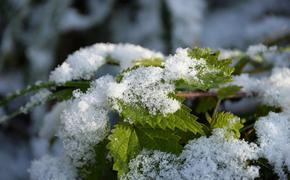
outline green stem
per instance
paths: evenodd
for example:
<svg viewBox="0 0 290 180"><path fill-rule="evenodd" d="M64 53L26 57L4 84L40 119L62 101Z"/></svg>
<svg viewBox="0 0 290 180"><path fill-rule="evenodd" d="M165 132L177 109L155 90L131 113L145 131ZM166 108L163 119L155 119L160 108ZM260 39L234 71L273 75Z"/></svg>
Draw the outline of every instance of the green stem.
<svg viewBox="0 0 290 180"><path fill-rule="evenodd" d="M240 133L242 133L252 128L253 128L255 123L251 123L253 124L250 124L244 127L240 130Z"/></svg>
<svg viewBox="0 0 290 180"><path fill-rule="evenodd" d="M218 111L219 105L220 107L221 99L219 97L215 108L216 109L214 109L212 117L216 116L215 115Z"/></svg>
<svg viewBox="0 0 290 180"><path fill-rule="evenodd" d="M14 93L8 96L2 100L0 102L0 107L5 105L11 101L19 97L29 93L31 92L35 92L40 90L41 89L50 88L55 86L55 83L51 82L41 82L43 83L39 83L32 86L29 86L24 89L17 91Z"/></svg>
<svg viewBox="0 0 290 180"><path fill-rule="evenodd" d="M38 102L29 106L28 108L24 106L28 105L27 104L21 107L16 111L6 116L0 117L0 124L4 123L4 122L17 116L21 114L25 114L37 106L42 105L40 104L45 104L46 102L51 101L56 99L58 98L54 95L56 94L52 94L43 101L39 102ZM26 108L26 109L24 112L22 108Z"/></svg>
<svg viewBox="0 0 290 180"><path fill-rule="evenodd" d="M89 88L90 84L90 82L88 81L69 81L63 84L57 84L53 82L49 81L51 82L46 82L38 83L34 85L26 87L26 88L16 92L8 96L2 100L0 102L0 107L5 105L11 101L21 96L23 96L29 93L36 92L42 89L51 89L59 87L63 87L68 88L66 87L83 88Z"/></svg>

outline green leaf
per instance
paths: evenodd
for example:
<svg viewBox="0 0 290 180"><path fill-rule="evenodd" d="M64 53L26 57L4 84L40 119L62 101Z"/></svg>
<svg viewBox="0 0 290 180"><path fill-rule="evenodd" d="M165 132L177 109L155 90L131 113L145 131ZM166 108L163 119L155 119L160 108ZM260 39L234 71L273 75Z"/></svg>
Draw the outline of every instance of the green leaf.
<svg viewBox="0 0 290 180"><path fill-rule="evenodd" d="M227 129L228 135L234 135L234 137L239 138L240 136L240 130L243 126L243 125L239 117L236 116L231 113L227 112L218 112L220 113L216 113L212 118L212 120L210 124L212 129L217 128L223 128Z"/></svg>
<svg viewBox="0 0 290 180"><path fill-rule="evenodd" d="M134 61L132 66L131 66L128 68L124 70L116 76L116 80L117 82L121 82L125 74L138 68L141 66L146 66L144 67L152 66L159 67L163 67L164 61L163 59L159 58L145 58L143 59L139 59Z"/></svg>
<svg viewBox="0 0 290 180"><path fill-rule="evenodd" d="M250 62L250 58L247 57L249 56L242 56L236 64L235 63L234 69L235 69L233 73L233 74L237 75L241 74L245 66Z"/></svg>
<svg viewBox="0 0 290 180"><path fill-rule="evenodd" d="M141 59L134 61L133 66L149 66L162 67L164 62L164 60L160 58L148 58L146 59Z"/></svg>
<svg viewBox="0 0 290 180"><path fill-rule="evenodd" d="M203 97L205 98L201 98L197 105L196 110L197 113L204 113L209 111L210 110L214 109L217 103L217 99L214 97Z"/></svg>
<svg viewBox="0 0 290 180"><path fill-rule="evenodd" d="M156 66L160 67L164 65L163 64L164 60L161 58L157 58L157 57L155 58L147 58L135 59L132 63L132 65L128 68L131 68L137 66ZM116 59L115 59L111 56L107 56L106 59L106 63L112 65L120 65L120 61Z"/></svg>
<svg viewBox="0 0 290 180"><path fill-rule="evenodd" d="M194 133L205 134L203 129L203 125L197 122L197 117L189 113L192 110L184 105L181 105L181 108L173 114L169 114L165 116L163 114L159 113L156 115L151 115L148 110L140 106L136 105L132 105L126 104L122 102L119 102L119 106L121 107L122 111L120 114L123 118L135 124L140 124L144 126L148 125L152 127L153 128L159 128L164 129L168 128L172 130L176 129L175 128L179 129L183 131L189 131Z"/></svg>
<svg viewBox="0 0 290 180"><path fill-rule="evenodd" d="M123 174L128 172L128 164L131 159L135 158L142 149L157 150L178 154L182 151L182 147L179 143L180 137L174 134L174 132L169 130L158 129L158 128L154 129L149 127L135 126L125 123L116 125L108 139L110 141L107 146L114 160L113 170L118 171L118 177L121 177Z"/></svg>
<svg viewBox="0 0 290 180"><path fill-rule="evenodd" d="M229 82L232 80L231 76L232 72L233 74L234 68L230 66L232 62L230 59L225 59L221 60L217 58L219 58L219 51L213 51L210 49L194 48L189 50L188 51L188 56L192 58L193 61L198 61L202 59L206 61L206 65L200 65L200 67L197 67L197 80L192 80L192 82L189 82L190 84L198 89L205 90L218 87L222 84ZM182 81L178 83L180 84L181 83L182 85Z"/></svg>
<svg viewBox="0 0 290 180"><path fill-rule="evenodd" d="M50 88L55 86L56 85L52 82L40 82L42 83L37 83L33 85L31 85L21 90L19 90L10 95L6 97L2 100L0 102L0 107L5 105L11 101L21 96L23 96L29 93L40 91L42 89Z"/></svg>
<svg viewBox="0 0 290 180"><path fill-rule="evenodd" d="M259 117L266 116L270 113L268 112L274 112L278 113L282 111L283 110L279 107L270 106L266 105L261 105L259 106L258 106L255 113L254 112L254 116L258 119Z"/></svg>
<svg viewBox="0 0 290 180"><path fill-rule="evenodd" d="M240 86L232 85L230 86L228 86L220 88L217 92L217 94L220 99L224 99L230 97L235 94L239 91L240 91L241 87Z"/></svg>
<svg viewBox="0 0 290 180"><path fill-rule="evenodd" d="M116 125L108 139L110 141L107 146L114 160L114 162L113 169L117 171L118 171L118 176L119 178L125 173L128 171L128 165L129 161L133 158L140 152L141 148L140 146L138 137L134 128L131 126L127 124L120 124Z"/></svg>
<svg viewBox="0 0 290 180"><path fill-rule="evenodd" d="M45 82L35 83L34 85L30 85L23 89L17 91L9 95L2 100L0 102L0 107L3 106L17 98L21 96L24 96L30 93L34 93L39 91L43 89L55 90L57 88L79 88L85 90L89 88L90 82L88 81L82 80L84 81L70 81L63 84L57 84L53 82L49 81L50 82Z"/></svg>
<svg viewBox="0 0 290 180"><path fill-rule="evenodd" d="M108 149L107 151L106 146L108 142L109 141L105 140L96 145L95 150L95 155L96 163L88 165L79 170L82 176L86 180L105 179L113 179L117 176L116 175L115 171L112 170L112 165L107 159Z"/></svg>
<svg viewBox="0 0 290 180"><path fill-rule="evenodd" d="M73 91L75 89L63 89L65 90L61 90L56 92L52 94L52 98L57 100L58 101L62 101L70 99L72 97Z"/></svg>
<svg viewBox="0 0 290 180"><path fill-rule="evenodd" d="M179 143L180 137L174 134L172 131L160 129L155 128L155 129L143 127L137 127L136 130L137 136L138 134L139 141L142 147L143 148L155 150L160 150L160 151L172 153L177 154L181 152L182 151L182 147Z"/></svg>

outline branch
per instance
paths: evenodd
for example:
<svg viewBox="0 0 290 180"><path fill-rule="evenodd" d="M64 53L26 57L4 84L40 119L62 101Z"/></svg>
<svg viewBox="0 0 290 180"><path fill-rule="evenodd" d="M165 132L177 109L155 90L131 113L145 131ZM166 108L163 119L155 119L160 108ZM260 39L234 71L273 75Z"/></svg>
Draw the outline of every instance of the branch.
<svg viewBox="0 0 290 180"><path fill-rule="evenodd" d="M289 43L290 41L290 32L286 33L275 38L269 38L267 39L262 43L268 46L271 46L276 45L280 43L287 42Z"/></svg>
<svg viewBox="0 0 290 180"><path fill-rule="evenodd" d="M176 96L183 97L189 99L193 99L203 97L217 97L217 93L215 92L177 92ZM239 98L246 97L247 95L247 94L243 92L239 92L229 97L228 98L228 99Z"/></svg>

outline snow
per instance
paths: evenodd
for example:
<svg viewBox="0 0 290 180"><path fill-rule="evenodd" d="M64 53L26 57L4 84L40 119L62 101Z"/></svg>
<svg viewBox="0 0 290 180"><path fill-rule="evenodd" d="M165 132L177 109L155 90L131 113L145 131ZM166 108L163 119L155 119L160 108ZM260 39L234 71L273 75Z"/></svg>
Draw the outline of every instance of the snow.
<svg viewBox="0 0 290 180"><path fill-rule="evenodd" d="M243 87L242 90L248 93L257 93L261 98L264 103L269 105L272 106L276 106L281 107L285 110L289 110L290 100L289 96L290 82L290 69L286 68L274 68L270 77L266 78L260 78L260 79L249 77L249 75L247 74L242 74L233 78L234 79L233 84L238 85Z"/></svg>
<svg viewBox="0 0 290 180"><path fill-rule="evenodd" d="M45 115L43 119L43 124L39 132L39 136L43 138L48 139L53 138L56 134L58 130L60 123L60 116L63 111L63 110L67 108L67 102L62 102L55 104L52 110L46 114Z"/></svg>
<svg viewBox="0 0 290 180"><path fill-rule="evenodd" d="M165 62L165 80L173 81L182 79L186 81L190 82L193 80L197 80L197 75L199 72L198 67L206 67L206 63L204 59L195 59L188 56L188 50L190 49L182 49L180 48L176 50L176 54L167 58ZM204 68L202 68L206 71L208 69Z"/></svg>
<svg viewBox="0 0 290 180"><path fill-rule="evenodd" d="M181 158L185 160L184 164L181 170L181 172L186 179L243 179L241 178L249 179L253 179L259 176L259 167L247 165L247 161L250 160L258 159L258 155L259 150L258 146L252 143L249 144L245 141L232 138L227 141L223 130L215 129L212 136L208 138L204 137L198 138L200 139L190 141L188 145L186 145L184 150L181 156Z"/></svg>
<svg viewBox="0 0 290 180"><path fill-rule="evenodd" d="M135 105L140 105L148 109L150 113L154 115L160 112L164 115L175 112L181 107L178 101L172 98L168 97L169 94L174 92L175 88L176 87L172 84L167 83L162 81L164 76L164 72L162 68L156 67L142 67L125 74L120 84L115 88L111 87L112 90L117 89L116 92L109 93L116 96L112 98L116 98L130 104ZM118 92L122 89L123 92Z"/></svg>
<svg viewBox="0 0 290 180"><path fill-rule="evenodd" d="M41 159L33 161L31 166L29 170L30 174L30 179L33 180L72 180L77 179L77 172L75 168L71 165L68 159L61 157L55 157L45 156L41 158Z"/></svg>
<svg viewBox="0 0 290 180"><path fill-rule="evenodd" d="M177 156L175 155L159 151L153 151L143 150L137 157L130 161L129 166L130 171L120 179L125 180L132 180L137 179L141 180L152 179L159 179L157 180L163 179L172 180L177 179L181 179L181 177L178 172L177 168L176 168L180 162L179 161Z"/></svg>
<svg viewBox="0 0 290 180"><path fill-rule="evenodd" d="M61 124L59 132L59 137L62 139L66 155L71 158L72 162L75 167L81 167L85 165L85 164L94 163L94 155L95 157L94 146L96 145L107 135L108 131L108 109L106 106L107 97L105 93L109 82L113 82L112 76L105 76L98 79L91 84L91 88L84 94L78 91L74 93L77 97L71 102L61 115Z"/></svg>
<svg viewBox="0 0 290 180"><path fill-rule="evenodd" d="M255 127L258 138L259 143L262 150L263 155L274 167L275 172L279 175L280 179L287 179L287 176L284 171L284 167L288 169L288 173L290 170L290 121L289 114L279 113L275 113L271 112L269 115L261 118L256 122Z"/></svg>
<svg viewBox="0 0 290 180"><path fill-rule="evenodd" d="M175 155L157 151L143 151L134 159L130 161L129 165L130 171L123 179L148 179L152 178L157 179L209 179L253 179L259 177L259 167L247 164L249 160L255 160L259 158L259 147L253 143L247 143L246 141L232 138L227 139L225 136L225 129L215 129L210 137L202 137L190 141L185 147L181 155L175 157Z"/></svg>
<svg viewBox="0 0 290 180"><path fill-rule="evenodd" d="M20 108L21 112L26 113L32 108L38 105L40 105L46 102L46 101L52 93L48 90L46 89L44 89L38 92L34 95L30 97L30 101L29 102L25 104L26 105Z"/></svg>
<svg viewBox="0 0 290 180"><path fill-rule="evenodd" d="M49 80L58 83L64 83L68 81L82 79L89 79L94 76L97 71L100 67L106 63L106 58L111 58L119 63L120 63L121 69L125 69L131 66L134 61L142 59L163 58L162 54L158 52L151 51L142 47L129 44L116 44L118 45L107 43L108 44L102 43L97 43L97 44L81 49L68 56L68 57L63 64L59 66L53 71L52 71Z"/></svg>
<svg viewBox="0 0 290 180"><path fill-rule="evenodd" d="M289 109L290 101L289 95L290 83L290 68L274 68L271 75L268 77L260 78L260 79L249 77L249 75L243 74L234 78L234 83L243 87L243 91L250 93L255 93L261 98L261 102L268 105L272 106L281 107L283 112L277 113L270 112L267 116L259 118L255 125L256 133L258 137L258 142L261 148L262 157L265 157L274 167L275 172L279 175L280 179L288 179L283 169L287 166L288 170L290 170L290 125L290 107ZM262 49L256 49L258 52ZM262 51L264 51L263 46Z"/></svg>

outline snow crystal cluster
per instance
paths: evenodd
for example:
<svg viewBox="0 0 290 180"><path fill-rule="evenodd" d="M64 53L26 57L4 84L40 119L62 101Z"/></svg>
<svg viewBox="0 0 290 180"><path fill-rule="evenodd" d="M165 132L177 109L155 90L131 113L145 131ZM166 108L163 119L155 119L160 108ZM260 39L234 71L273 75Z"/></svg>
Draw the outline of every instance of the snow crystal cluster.
<svg viewBox="0 0 290 180"><path fill-rule="evenodd" d="M64 63L51 72L49 80L59 83L64 83L71 80L87 79L91 78L100 67L106 63L106 58L111 58L119 63L122 69L126 69L131 65L134 60L144 59L159 58L163 58L163 55L160 53L151 51L142 47L129 44L108 44L99 43L88 47L84 48L77 51L68 57Z"/></svg>
<svg viewBox="0 0 290 180"><path fill-rule="evenodd" d="M148 109L150 113L154 115L159 112L163 114L174 113L181 107L178 101L168 97L170 93L174 92L175 87L173 82L177 80L184 80L190 82L199 80L198 77L201 73L210 73L214 71L208 68L205 60L201 58L202 59L195 59L188 56L188 49L183 49L179 48L174 56L170 56L165 59L164 65L164 69L157 67L140 67L127 73L125 73L120 83L112 86L116 86L116 88L110 87L114 91L110 93L113 98L116 98L128 103L136 105L140 105Z"/></svg>
<svg viewBox="0 0 290 180"><path fill-rule="evenodd" d="M173 113L177 111L180 107L180 105L178 101L172 98L168 97L168 94L173 93L175 89L175 85L164 82L162 82L164 73L163 69L158 67L142 67L125 74L120 84L116 86L118 90L122 89L124 91L121 93L114 93L115 98L120 99L127 103L136 105L140 105L148 109L150 113L154 115L159 112L163 114Z"/></svg>
<svg viewBox="0 0 290 180"><path fill-rule="evenodd" d="M208 138L202 137L196 140L193 140L186 145L184 150L180 158L185 160L183 166L180 170L183 176L187 179L253 179L259 176L259 168L255 166L250 166L247 161L252 160L258 159L259 155L259 150L258 146L252 143L248 144L246 141L237 139L231 138L227 140L225 132L223 129L215 129L212 136Z"/></svg>
<svg viewBox="0 0 290 180"><path fill-rule="evenodd" d="M49 112L45 115L43 120L43 124L39 132L39 136L43 138L48 139L52 138L58 131L60 123L60 116L63 111L63 110L67 108L67 102L64 101L64 102L57 103L50 112Z"/></svg>
<svg viewBox="0 0 290 180"><path fill-rule="evenodd" d="M290 86L290 69L286 68L274 68L272 72L272 75L268 78L262 78L260 79L256 78L252 78L247 74L243 74L239 76L234 77L233 85L234 84L235 84L243 87L243 91L251 93L256 93L261 97L263 102L266 104L273 106L282 107L284 111L289 110L290 104L289 92Z"/></svg>
<svg viewBox="0 0 290 180"><path fill-rule="evenodd" d="M178 48L175 55L174 56L170 56L166 59L165 66L165 76L166 80L177 80L182 79L189 82L193 80L198 80L197 75L201 69L204 71L208 71L210 70L206 67L206 63L204 59L192 59L192 58L188 56L188 50L190 49L184 49Z"/></svg>
<svg viewBox="0 0 290 180"><path fill-rule="evenodd" d="M257 44L259 45L253 45L248 47L246 54L253 58L254 59L256 55L261 54L267 52L276 51L277 49L277 47L273 46L274 47L269 47L269 48L266 46L262 44Z"/></svg>
<svg viewBox="0 0 290 180"><path fill-rule="evenodd" d="M268 159L271 164L274 165L275 171L280 177L282 179L287 179L287 178L283 171L284 168L290 172L290 121L289 114L287 115L283 113L275 113L271 112L268 116L260 118L255 125L255 127L259 140L260 145L262 152L266 159Z"/></svg>
<svg viewBox="0 0 290 180"><path fill-rule="evenodd" d="M46 101L52 93L48 90L46 89L44 89L40 91L31 97L30 96L30 100L23 108L22 106L20 110L24 113L27 113L28 111L29 110L37 105L39 105L45 103Z"/></svg>
<svg viewBox="0 0 290 180"><path fill-rule="evenodd" d="M141 180L152 179L159 179L157 180L163 179L172 180L177 179L181 179L181 176L180 176L177 168L180 163L179 159L176 155L159 151L153 151L143 150L138 156L130 161L129 166L130 171L120 179L126 180L130 180L137 179Z"/></svg>
<svg viewBox="0 0 290 180"><path fill-rule="evenodd" d="M289 67L290 65L290 60L289 62L290 57L290 53L288 50L282 51L280 50L275 46L268 47L262 44L257 44L259 45L253 45L248 47L246 54L252 58L253 60L260 61L263 59L266 63L272 64L276 67Z"/></svg>
<svg viewBox="0 0 290 180"><path fill-rule="evenodd" d="M275 68L272 73L271 77L258 79L256 78L252 78L245 74L243 74L234 78L234 84L242 86L244 91L249 93L253 92L258 94L262 98L262 102L271 106L275 106L283 108L281 113L274 113L270 112L267 116L259 118L255 125L256 131L261 148L262 156L269 160L269 161L274 167L275 172L278 174L281 179L286 179L286 176L284 170L287 166L288 172L290 169L290 153L289 155L290 149L290 100L289 96L290 84L290 69L286 68Z"/></svg>
<svg viewBox="0 0 290 180"><path fill-rule="evenodd" d="M105 136L108 132L108 109L106 105L107 98L105 93L108 86L109 82L114 80L111 76L105 76L100 78L93 82L90 89L84 94L78 91L74 93L75 99L70 103L69 107L65 109L61 115L61 126L60 130L59 135L63 142L65 153L68 157L70 157L73 163L77 167L81 167L88 163L93 163L94 159L94 146L100 142Z"/></svg>
<svg viewBox="0 0 290 180"><path fill-rule="evenodd" d="M253 179L259 176L259 167L248 165L248 161L258 159L259 155L259 147L252 143L250 144L242 140L232 138L228 139L226 138L224 129L215 129L212 136L208 137L203 137L190 141L185 147L185 148L179 157L176 157L175 155L157 151L150 152L144 151L135 158L136 159L131 160L129 165L130 171L123 179L167 179L210 179Z"/></svg>
<svg viewBox="0 0 290 180"><path fill-rule="evenodd" d="M70 163L68 159L60 157L55 157L45 156L40 159L41 160L33 161L30 170L29 168L30 176L31 180L59 180L72 180L77 178L76 170L75 169Z"/></svg>

